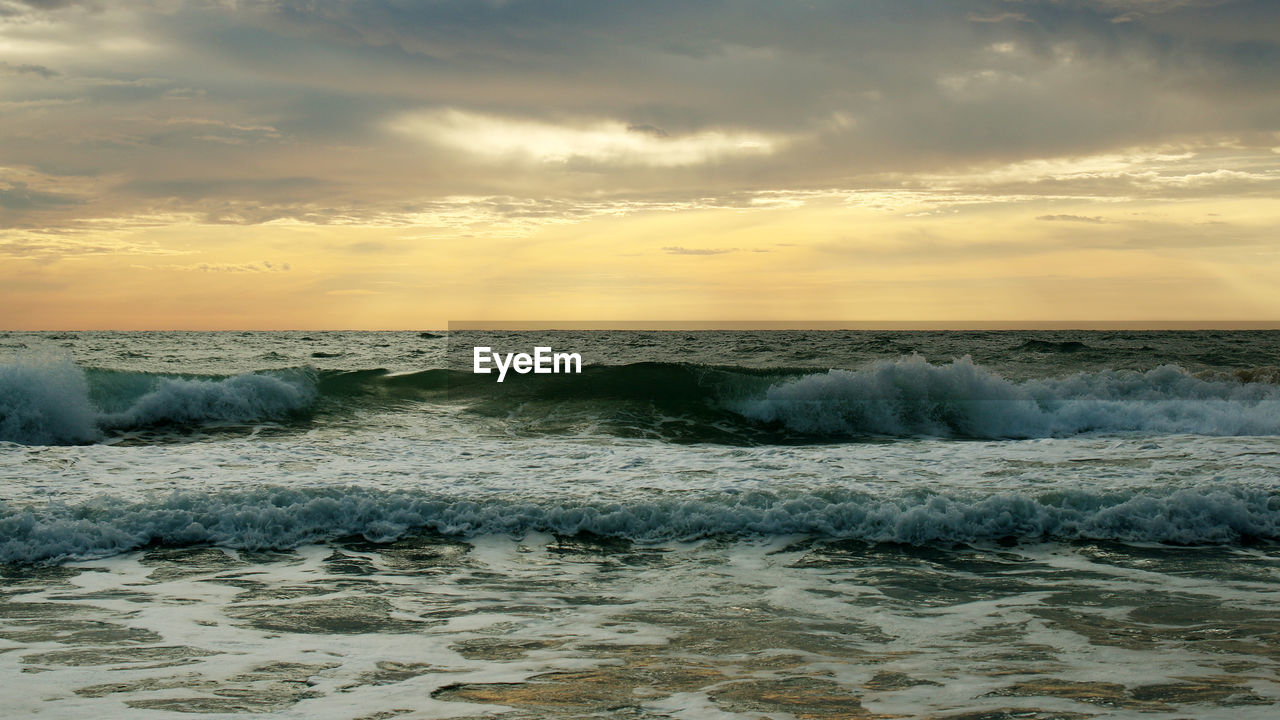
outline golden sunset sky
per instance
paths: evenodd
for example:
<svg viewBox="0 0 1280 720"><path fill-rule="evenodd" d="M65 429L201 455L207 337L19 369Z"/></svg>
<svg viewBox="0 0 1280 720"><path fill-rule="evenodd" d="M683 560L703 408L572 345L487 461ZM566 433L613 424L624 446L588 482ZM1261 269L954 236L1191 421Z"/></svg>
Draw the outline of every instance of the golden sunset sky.
<svg viewBox="0 0 1280 720"><path fill-rule="evenodd" d="M414 329L443 327L450 319L932 321L1280 321L1280 3L1270 0L1018 0L811 2L391 2L0 0L0 329Z"/></svg>

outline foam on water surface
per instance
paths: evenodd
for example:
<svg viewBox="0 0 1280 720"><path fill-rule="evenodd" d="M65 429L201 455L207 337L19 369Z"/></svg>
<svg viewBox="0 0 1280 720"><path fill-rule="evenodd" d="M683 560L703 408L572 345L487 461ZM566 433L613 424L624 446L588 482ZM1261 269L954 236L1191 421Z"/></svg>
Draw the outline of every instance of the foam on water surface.
<svg viewBox="0 0 1280 720"><path fill-rule="evenodd" d="M1115 717L1267 717L1280 693L1274 674L1274 562L1254 551L1208 548L1189 554L1102 544L971 548L953 553L808 541L676 544L641 547L532 534L467 542L425 536L379 546L353 541L264 555L211 549L154 550L63 567L60 579L10 575L0 634L20 645L0 655L0 671L22 677L26 690L13 708L50 717L183 717L249 712L278 717L469 717L500 710L512 717L565 717L626 712L640 717L931 716L1012 708L1025 712L1077 712ZM93 645L68 648L69 634L93 627ZM1172 586L1154 569L1163 565L1180 579ZM1238 629L1228 637L1210 630L1226 621Z"/></svg>

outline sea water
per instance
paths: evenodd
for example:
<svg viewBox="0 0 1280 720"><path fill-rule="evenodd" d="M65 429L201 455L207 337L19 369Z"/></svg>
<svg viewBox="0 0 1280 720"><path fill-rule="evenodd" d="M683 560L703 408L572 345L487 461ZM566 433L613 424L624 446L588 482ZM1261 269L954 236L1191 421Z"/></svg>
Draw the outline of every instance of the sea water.
<svg viewBox="0 0 1280 720"><path fill-rule="evenodd" d="M1280 332L645 332L545 333L0 333L0 715L54 717L517 718L1274 718L1280 703ZM580 375L472 374L473 347L536 347L582 353Z"/></svg>

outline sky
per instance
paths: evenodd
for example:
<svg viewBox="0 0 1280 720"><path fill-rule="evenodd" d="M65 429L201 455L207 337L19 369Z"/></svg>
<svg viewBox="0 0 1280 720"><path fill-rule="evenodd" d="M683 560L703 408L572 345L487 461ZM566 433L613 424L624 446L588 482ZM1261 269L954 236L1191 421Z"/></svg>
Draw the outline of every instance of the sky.
<svg viewBox="0 0 1280 720"><path fill-rule="evenodd" d="M457 320L951 321L1280 321L1280 2L1271 0L871 0L775 2L496 1L0 0L0 329L430 329Z"/></svg>

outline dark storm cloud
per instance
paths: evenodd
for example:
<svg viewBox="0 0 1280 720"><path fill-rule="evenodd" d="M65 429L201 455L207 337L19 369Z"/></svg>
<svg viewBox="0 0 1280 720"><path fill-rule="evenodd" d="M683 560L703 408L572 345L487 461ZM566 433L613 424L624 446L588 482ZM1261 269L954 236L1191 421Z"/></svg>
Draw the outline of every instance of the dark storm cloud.
<svg viewBox="0 0 1280 720"><path fill-rule="evenodd" d="M0 148L0 165L119 179L105 202L125 212L184 200L211 217L275 218L280 212L219 209L218 203L344 208L343 214L408 212L435 198L460 195L625 199L664 191L683 201L759 190L875 186L911 181L911 175L1176 143L1192 149L1230 143L1264 155L1280 143L1280 4L1270 0L1025 0L810 2L417 2L291 1L144 5L0 0L0 32L17 40L0 69L22 80L0 92L0 134L24 139ZM596 155L481 158L461 143L389 131L399 117L450 110L518 128L570 127L581 140L606 121L622 128ZM1043 179L1088 191L1129 185L1145 192L1192 192L1192 185L1143 183L1114 174ZM689 145L722 136L764 138L769 150L751 153L689 150ZM635 153L681 148L693 162L638 163Z"/></svg>

